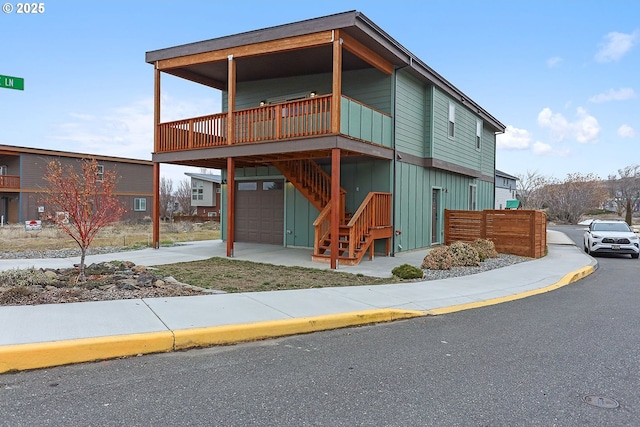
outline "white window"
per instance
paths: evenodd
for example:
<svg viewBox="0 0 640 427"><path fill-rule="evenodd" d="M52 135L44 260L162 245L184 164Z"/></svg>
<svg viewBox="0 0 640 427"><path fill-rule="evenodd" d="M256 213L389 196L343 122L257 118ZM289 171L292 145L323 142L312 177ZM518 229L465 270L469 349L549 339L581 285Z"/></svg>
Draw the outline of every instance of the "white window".
<svg viewBox="0 0 640 427"><path fill-rule="evenodd" d="M448 134L449 138L454 138L455 136L455 104L454 104L450 102L449 105L448 126Z"/></svg>
<svg viewBox="0 0 640 427"><path fill-rule="evenodd" d="M134 198L134 211L146 211L146 198Z"/></svg>
<svg viewBox="0 0 640 427"><path fill-rule="evenodd" d="M193 188L192 191L192 200L203 200L204 196L204 189L202 188Z"/></svg>
<svg viewBox="0 0 640 427"><path fill-rule="evenodd" d="M482 130L483 124L481 120L477 120L476 125L476 149L478 150L482 149L481 148Z"/></svg>
<svg viewBox="0 0 640 427"><path fill-rule="evenodd" d="M469 188L469 210L474 210L474 212L477 208L476 199L477 188L476 185L470 185Z"/></svg>
<svg viewBox="0 0 640 427"><path fill-rule="evenodd" d="M102 165L97 165L96 181L101 182L103 181L104 170L104 166Z"/></svg>

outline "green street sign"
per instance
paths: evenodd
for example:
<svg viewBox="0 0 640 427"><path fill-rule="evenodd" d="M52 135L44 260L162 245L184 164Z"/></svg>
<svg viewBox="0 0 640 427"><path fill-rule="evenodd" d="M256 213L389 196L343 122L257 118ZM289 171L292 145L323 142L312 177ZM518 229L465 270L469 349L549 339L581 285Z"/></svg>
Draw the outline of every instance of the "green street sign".
<svg viewBox="0 0 640 427"><path fill-rule="evenodd" d="M0 75L0 88L5 88L19 90L24 90L24 80L23 78L8 76Z"/></svg>

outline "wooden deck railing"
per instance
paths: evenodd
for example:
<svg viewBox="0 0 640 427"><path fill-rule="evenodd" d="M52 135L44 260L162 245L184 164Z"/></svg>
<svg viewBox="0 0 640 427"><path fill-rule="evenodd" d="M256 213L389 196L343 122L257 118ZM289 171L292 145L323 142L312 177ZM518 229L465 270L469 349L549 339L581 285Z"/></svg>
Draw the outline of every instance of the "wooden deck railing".
<svg viewBox="0 0 640 427"><path fill-rule="evenodd" d="M20 188L20 178L19 176L9 175L0 175L0 188Z"/></svg>
<svg viewBox="0 0 640 427"><path fill-rule="evenodd" d="M176 151L224 145L226 144L226 113L223 113L163 123L159 124L160 140L160 146L155 150L158 152L165 152Z"/></svg>
<svg viewBox="0 0 640 427"><path fill-rule="evenodd" d="M352 259L357 258L359 263L369 245L373 245L376 239L385 238L390 239L392 235L391 208L391 193L370 192L350 220L348 224L340 226L341 232L346 238L339 249L348 252L348 258ZM320 213L313 225L315 229L314 240L314 254L319 255L322 244L330 237L331 229L331 207L330 202ZM387 252L391 246L387 244ZM344 247L345 242L348 246Z"/></svg>
<svg viewBox="0 0 640 427"><path fill-rule="evenodd" d="M302 100L242 110L234 112L236 132L236 142L241 143L304 137L331 133L331 115L330 94Z"/></svg>
<svg viewBox="0 0 640 427"><path fill-rule="evenodd" d="M314 254L320 254L320 247L322 243L329 237L331 230L331 204L330 201L320 213L316 219L313 224L314 228Z"/></svg>
<svg viewBox="0 0 640 427"><path fill-rule="evenodd" d="M331 94L302 100L241 110L234 112L235 130L235 136L234 143L249 143L319 135L331 133ZM163 123L159 124L159 147L156 147L156 152L167 152L227 145L227 113L205 116Z"/></svg>
<svg viewBox="0 0 640 427"><path fill-rule="evenodd" d="M392 236L391 215L391 193L374 192L370 192L355 213L347 225L349 229L349 257L353 259L356 255L355 251L364 242L368 240L372 241L378 238L389 238Z"/></svg>

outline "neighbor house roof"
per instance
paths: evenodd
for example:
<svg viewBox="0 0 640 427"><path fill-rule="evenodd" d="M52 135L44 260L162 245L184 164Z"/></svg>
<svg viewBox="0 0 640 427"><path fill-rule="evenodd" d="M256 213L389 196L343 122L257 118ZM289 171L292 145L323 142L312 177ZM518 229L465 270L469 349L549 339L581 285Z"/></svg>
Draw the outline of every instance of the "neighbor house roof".
<svg viewBox="0 0 640 427"><path fill-rule="evenodd" d="M518 180L519 180L517 177L513 176L501 171L496 169L495 171L495 175L501 177L509 179Z"/></svg>
<svg viewBox="0 0 640 427"><path fill-rule="evenodd" d="M105 161L108 161L124 163L130 163L153 166L153 162L149 160L144 160L120 157L100 155L87 153L82 153L54 150L44 149L5 145L0 145L0 155L11 155L16 156L22 153L36 154L43 155L60 157L77 158L81 159L88 158Z"/></svg>
<svg viewBox="0 0 640 427"><path fill-rule="evenodd" d="M193 57L196 61L175 66L170 64L171 59L228 50L230 54L238 47L261 43L266 43L287 38L337 30L355 39L365 47L386 60L396 69L406 68L418 79L432 84L479 115L495 132L502 133L506 129L504 125L452 84L418 58L359 11L350 11L331 15L237 34L148 52L146 54L146 62L153 64L162 71L180 77L224 90L227 83L227 61L207 62L203 56ZM278 51L269 59L265 60L264 56L243 57L243 67L238 67L236 78L238 82L298 75L331 72L332 62L332 49L331 42L308 49L293 49ZM348 70L364 68L369 66L358 57L347 53L343 57L343 70Z"/></svg>
<svg viewBox="0 0 640 427"><path fill-rule="evenodd" d="M220 175L207 174L195 173L191 173L185 172L185 176L186 175L193 178L200 179L200 180L212 182L220 184L222 180Z"/></svg>

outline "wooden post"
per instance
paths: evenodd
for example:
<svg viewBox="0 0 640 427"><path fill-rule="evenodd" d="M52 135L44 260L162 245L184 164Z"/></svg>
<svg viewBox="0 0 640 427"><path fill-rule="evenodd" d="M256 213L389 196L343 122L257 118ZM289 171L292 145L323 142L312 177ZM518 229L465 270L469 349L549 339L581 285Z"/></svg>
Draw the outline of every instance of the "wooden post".
<svg viewBox="0 0 640 427"><path fill-rule="evenodd" d="M160 190L160 164L154 161L153 166L153 194L152 213L153 217L152 224L152 229L153 249L159 249L159 240L160 204L160 198L159 194Z"/></svg>
<svg viewBox="0 0 640 427"><path fill-rule="evenodd" d="M333 60L332 83L331 114L331 131L334 135L340 133L340 123L341 91L342 52L340 34L339 30L335 30L333 44Z"/></svg>
<svg viewBox="0 0 640 427"><path fill-rule="evenodd" d="M153 183L152 232L153 248L158 249L160 239L159 234L160 194L160 164L154 161L153 166ZM160 148L160 134L159 130L160 120L160 109L161 105L160 88L161 74L156 62L156 66L154 72L154 152L158 152Z"/></svg>
<svg viewBox="0 0 640 427"><path fill-rule="evenodd" d="M228 55L228 87L227 85L228 92L227 119L227 144L232 145L235 140L235 123L234 116L236 92L236 65L232 55Z"/></svg>
<svg viewBox="0 0 640 427"><path fill-rule="evenodd" d="M338 265L339 237L341 196L340 191L340 148L332 148L331 189L331 261L331 269L336 269Z"/></svg>
<svg viewBox="0 0 640 427"><path fill-rule="evenodd" d="M231 157L227 157L227 243L226 247L227 251L227 257L234 257L235 217L235 160ZM236 65L232 55L228 55L228 83L227 128L227 144L232 145L235 141L235 120L234 116L236 88Z"/></svg>
<svg viewBox="0 0 640 427"><path fill-rule="evenodd" d="M234 245L235 223L235 212L234 208L235 204L235 163L233 158L229 157L227 159L227 234L227 240L226 244L227 252L227 257L234 257Z"/></svg>

